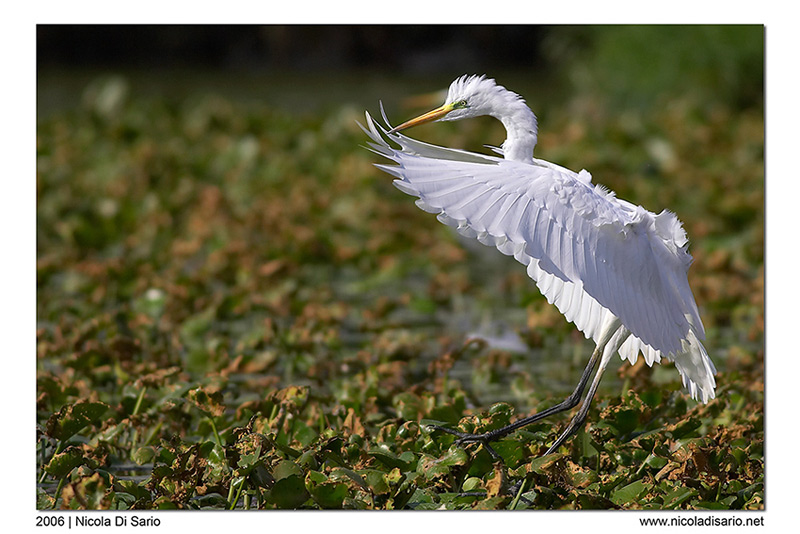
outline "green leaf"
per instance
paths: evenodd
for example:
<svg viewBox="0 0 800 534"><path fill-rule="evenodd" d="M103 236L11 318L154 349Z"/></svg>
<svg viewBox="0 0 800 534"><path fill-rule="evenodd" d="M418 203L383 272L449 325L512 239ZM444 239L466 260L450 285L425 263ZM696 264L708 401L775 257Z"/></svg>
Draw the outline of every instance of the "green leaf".
<svg viewBox="0 0 800 534"><path fill-rule="evenodd" d="M50 461L44 468L46 472L56 478L62 478L75 468L84 463L84 457L80 448L74 446L70 446L60 453L53 456Z"/></svg>
<svg viewBox="0 0 800 534"><path fill-rule="evenodd" d="M478 490L482 488L483 480L477 477L468 477L462 485L462 491L467 492Z"/></svg>
<svg viewBox="0 0 800 534"><path fill-rule="evenodd" d="M205 455L213 476L220 477L228 471L228 466L227 459L225 456L225 449L214 442L213 448Z"/></svg>
<svg viewBox="0 0 800 534"><path fill-rule="evenodd" d="M417 488L407 502L410 508L418 510L427 509L436 509L436 499L430 490L421 488Z"/></svg>
<svg viewBox="0 0 800 534"><path fill-rule="evenodd" d="M201 509L211 508L216 509L226 509L229 505L229 504L226 498L218 493L212 493L197 497L192 501Z"/></svg>
<svg viewBox="0 0 800 534"><path fill-rule="evenodd" d="M321 484L327 482L328 478L324 473L317 471L309 471L306 476L306 480L307 484L313 484L311 485Z"/></svg>
<svg viewBox="0 0 800 534"><path fill-rule="evenodd" d="M306 488L314 501L323 509L337 509L341 508L344 501L348 496L348 485L342 482L330 481L328 477L323 473L315 471L309 471L306 477Z"/></svg>
<svg viewBox="0 0 800 534"><path fill-rule="evenodd" d="M269 493L268 500L281 509L294 509L300 507L309 499L309 495L305 487L303 480L299 474L292 474L278 480Z"/></svg>
<svg viewBox="0 0 800 534"><path fill-rule="evenodd" d="M386 479L386 473L372 469L362 470L360 472L373 493L377 495L387 493L390 491L390 487Z"/></svg>
<svg viewBox="0 0 800 534"><path fill-rule="evenodd" d="M318 433L311 427L307 425L301 420L296 420L294 427L294 432L292 437L303 447L307 447L309 445L318 437Z"/></svg>
<svg viewBox="0 0 800 534"><path fill-rule="evenodd" d="M336 467L331 473L330 479L335 480L339 480L343 478L346 478L354 482L360 488L365 491L369 491L369 488L362 476L350 469L343 467Z"/></svg>
<svg viewBox="0 0 800 534"><path fill-rule="evenodd" d="M525 452L526 444L516 439L507 439L492 443L492 448L502 457L505 464L510 467L517 466L522 461L525 456Z"/></svg>
<svg viewBox="0 0 800 534"><path fill-rule="evenodd" d="M116 478L113 487L117 494L124 493L130 494L135 500L146 499L150 499L152 494L144 487L138 484L133 480L120 479Z"/></svg>
<svg viewBox="0 0 800 534"><path fill-rule="evenodd" d="M54 498L48 495L43 489L37 488L37 497L36 510L44 510L52 508L54 502Z"/></svg>
<svg viewBox="0 0 800 534"><path fill-rule="evenodd" d="M395 455L391 450L381 447L376 447L367 451L368 455L374 458L384 465L390 468L398 468L404 471L412 469L417 457L410 451L406 451L399 456Z"/></svg>
<svg viewBox="0 0 800 534"><path fill-rule="evenodd" d="M664 508L674 509L687 500L698 495L698 491L695 489L681 486L668 493L664 496L663 503Z"/></svg>
<svg viewBox="0 0 800 534"><path fill-rule="evenodd" d="M311 491L311 495L314 500L322 509L340 509L344 501L348 496L348 486L343 483L327 482L315 486Z"/></svg>
<svg viewBox="0 0 800 534"><path fill-rule="evenodd" d="M81 503L82 507L89 509L103 509L108 507L109 503L107 497L109 497L105 480L100 473L95 473L90 476L83 477L75 486L76 493L82 494L83 498Z"/></svg>
<svg viewBox="0 0 800 534"><path fill-rule="evenodd" d="M644 464L651 468L660 470L662 468L668 463L667 459L651 453L645 461Z"/></svg>
<svg viewBox="0 0 800 534"><path fill-rule="evenodd" d="M100 402L81 402L64 406L60 411L52 415L48 420L46 426L47 434L53 438L61 441L65 441L88 426L99 422L101 418L108 410L109 406Z"/></svg>
<svg viewBox="0 0 800 534"><path fill-rule="evenodd" d="M577 497L577 501L581 509L606 509L613 508L613 502L601 496L587 493L580 493Z"/></svg>
<svg viewBox="0 0 800 534"><path fill-rule="evenodd" d="M398 412L398 416L402 419L414 421L418 420L425 412L422 400L419 396L409 392L405 392L394 396L394 406Z"/></svg>
<svg viewBox="0 0 800 534"><path fill-rule="evenodd" d="M416 470L430 480L437 476L449 474L451 467L465 465L468 460L467 453L459 447L451 447L440 459L432 456L423 454L420 458Z"/></svg>
<svg viewBox="0 0 800 534"><path fill-rule="evenodd" d="M131 455L131 459L138 465L142 465L151 463L156 456L156 452L155 448L150 446L142 447L135 450Z"/></svg>
<svg viewBox="0 0 800 534"><path fill-rule="evenodd" d="M295 462L288 460L283 460L276 465L272 474L277 481L292 476L303 476L303 470Z"/></svg>
<svg viewBox="0 0 800 534"><path fill-rule="evenodd" d="M621 506L636 500L647 488L647 485L642 480L638 480L615 491L611 496L611 501L616 504Z"/></svg>
<svg viewBox="0 0 800 534"><path fill-rule="evenodd" d="M449 424L453 425L457 424L461 416L461 412L454 407L453 404L446 404L444 405L439 405L431 409L427 414L428 419L437 420L436 424L443 425Z"/></svg>
<svg viewBox="0 0 800 534"><path fill-rule="evenodd" d="M237 473L240 475L245 476L249 474L261 461L259 456L260 452L259 450L255 451L256 452L241 455L237 463Z"/></svg>
<svg viewBox="0 0 800 534"><path fill-rule="evenodd" d="M696 431L702 424L699 418L689 417L676 424L675 427L671 432L673 439L679 440L689 436L693 437L696 435Z"/></svg>
<svg viewBox="0 0 800 534"><path fill-rule="evenodd" d="M718 510L730 510L732 505L738 496L734 495L729 496L721 499L717 502L709 501L701 501L695 504L695 508L701 509Z"/></svg>
<svg viewBox="0 0 800 534"><path fill-rule="evenodd" d="M557 461L564 457L564 454L554 453L552 454L538 457L533 459L530 464L530 469L534 472L540 474L546 474L554 465Z"/></svg>
<svg viewBox="0 0 800 534"><path fill-rule="evenodd" d="M617 430L618 435L626 435L635 430L638 425L638 419L639 415L637 410L631 409L621 409L615 413L615 417L610 422Z"/></svg>

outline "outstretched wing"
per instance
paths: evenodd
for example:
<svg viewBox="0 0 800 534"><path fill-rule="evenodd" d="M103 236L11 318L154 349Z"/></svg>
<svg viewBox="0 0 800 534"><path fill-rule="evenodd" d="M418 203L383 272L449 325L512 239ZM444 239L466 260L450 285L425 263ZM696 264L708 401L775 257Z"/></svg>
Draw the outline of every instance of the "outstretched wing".
<svg viewBox="0 0 800 534"><path fill-rule="evenodd" d="M400 134L389 134L367 115L367 129L373 150L398 164L377 166L397 178L394 183L400 190L417 197L418 207L438 215L439 220L521 261L545 297L587 336L596 340L606 309L620 319L633 335L620 349L620 354L634 362L640 350L651 365L663 355L673 357L685 353L705 335L686 275L692 257L686 251L686 237L676 217L667 211L657 215L617 198L612 193L591 183L591 176L585 171L578 173L535 159L534 165L429 145ZM698 355L699 372L688 378L692 384L698 381L704 397L708 394L707 356ZM385 137L399 144L400 150L390 147Z"/></svg>

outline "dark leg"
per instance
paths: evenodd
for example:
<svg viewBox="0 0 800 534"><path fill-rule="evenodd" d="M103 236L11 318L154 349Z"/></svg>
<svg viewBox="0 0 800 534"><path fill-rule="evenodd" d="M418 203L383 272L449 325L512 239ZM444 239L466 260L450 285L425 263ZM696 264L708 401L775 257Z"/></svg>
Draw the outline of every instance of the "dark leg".
<svg viewBox="0 0 800 534"><path fill-rule="evenodd" d="M546 452L545 455L553 453L584 424L592 401L600 381L602 375L609 361L612 354L619 348L620 341L613 350L604 351L600 364L591 386L579 410L562 433ZM509 488L508 492L512 495L516 495L525 479L523 478ZM592 356L595 358L600 349L596 349ZM492 453L496 454L489 447L485 445Z"/></svg>
<svg viewBox="0 0 800 534"><path fill-rule="evenodd" d="M605 321L603 331L588 363L575 389L569 397L557 405L515 422L502 428L481 434L469 434L434 425L431 428L452 434L458 437L457 444L474 443L481 443L495 459L499 459L499 455L489 446L490 442L498 440L516 430L554 414L573 408L579 403L583 392L599 359L601 360L589 391L579 411L556 441L548 450L546 454L554 452L559 446L582 426L586 419L591 402L595 394L603 373L610 360L611 356L618 350L630 333L625 327L620 326L620 322L616 317L608 316Z"/></svg>
<svg viewBox="0 0 800 534"><path fill-rule="evenodd" d="M557 405L548 409L518 421L500 429L482 434L468 434L433 425L432 428L458 436L457 444L478 442L482 444L495 460L500 460L500 456L488 444L518 429L552 415L572 408L578 404L595 366L598 367L589 390L578 411L563 432L549 448L545 455L553 453L584 424L592 401L604 372L610 360L630 334L627 328L620 325L620 321L615 317L609 314L604 321L603 331L588 363L575 389L569 397ZM507 489L507 493L513 496L517 494L526 478L523 478ZM528 502L523 496L523 502Z"/></svg>
<svg viewBox="0 0 800 534"><path fill-rule="evenodd" d="M572 435L584 425L590 406L599 384L600 380L609 361L616 348L613 350L605 350L604 354L586 397L577 413L570 422L566 428L554 443L550 446L545 455L552 453Z"/></svg>
<svg viewBox="0 0 800 534"><path fill-rule="evenodd" d="M471 434L457 431L436 425L431 425L431 428L455 435L459 438L456 443L460 445L470 443L482 443L494 458L498 458L498 454L488 445L491 441L496 441L518 429L524 427L554 414L574 408L579 402L593 370L600 356L601 347L597 346L594 351L574 391L562 402L552 407L517 421L502 428L481 434Z"/></svg>

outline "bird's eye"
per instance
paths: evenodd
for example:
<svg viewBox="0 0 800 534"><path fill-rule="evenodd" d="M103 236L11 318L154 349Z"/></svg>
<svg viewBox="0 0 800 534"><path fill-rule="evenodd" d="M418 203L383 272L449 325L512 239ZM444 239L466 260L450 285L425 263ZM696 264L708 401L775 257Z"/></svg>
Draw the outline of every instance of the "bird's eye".
<svg viewBox="0 0 800 534"><path fill-rule="evenodd" d="M456 109L467 108L468 106L468 104L466 100L460 100L454 104L454 108Z"/></svg>

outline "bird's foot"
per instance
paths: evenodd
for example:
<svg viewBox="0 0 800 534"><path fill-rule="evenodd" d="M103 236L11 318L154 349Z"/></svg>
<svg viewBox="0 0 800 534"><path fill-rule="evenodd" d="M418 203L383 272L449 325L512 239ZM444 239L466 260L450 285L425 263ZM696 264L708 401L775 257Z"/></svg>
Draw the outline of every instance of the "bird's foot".
<svg viewBox="0 0 800 534"><path fill-rule="evenodd" d="M480 443L488 451L494 460L501 460L500 455L490 446L490 442L496 441L506 434L495 431L479 434L475 434L462 432L436 425L430 425L430 429L441 431L456 436L455 444L460 446L472 443Z"/></svg>

